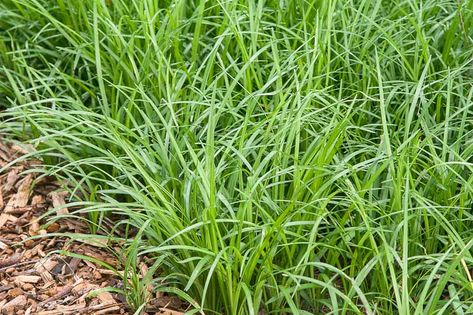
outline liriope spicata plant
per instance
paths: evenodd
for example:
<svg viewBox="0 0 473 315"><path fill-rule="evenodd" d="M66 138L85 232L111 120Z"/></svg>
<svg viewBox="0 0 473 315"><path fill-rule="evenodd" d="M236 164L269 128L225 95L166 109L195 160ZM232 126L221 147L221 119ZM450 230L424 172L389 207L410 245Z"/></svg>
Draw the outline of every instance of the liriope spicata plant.
<svg viewBox="0 0 473 315"><path fill-rule="evenodd" d="M152 283L154 290L176 294L190 303L189 313L228 314L466 314L472 311L472 221L473 175L472 43L473 1L448 0L344 1L335 0L275 1L39 0L4 0L0 5L0 79L1 133L34 143L38 155L48 166L47 173L63 179L72 193L77 212L90 224L92 233L113 235L114 230L123 229L128 240L123 250L129 282L125 289L130 305L140 312L144 309L143 288ZM140 280L133 258L145 255L156 259L151 273ZM113 231L102 222L115 218Z"/></svg>

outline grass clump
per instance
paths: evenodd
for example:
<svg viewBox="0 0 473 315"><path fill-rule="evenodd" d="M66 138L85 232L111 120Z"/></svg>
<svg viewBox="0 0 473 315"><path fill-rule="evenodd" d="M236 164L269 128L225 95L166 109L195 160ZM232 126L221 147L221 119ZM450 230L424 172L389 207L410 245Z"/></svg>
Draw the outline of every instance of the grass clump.
<svg viewBox="0 0 473 315"><path fill-rule="evenodd" d="M48 172L69 182L94 233L110 233L101 222L111 214L121 215L116 226L139 231L137 238L129 242L128 257L151 255L157 260L146 279L158 290L172 292L193 303L194 311L212 314L323 314L464 314L473 312L472 252L473 140L473 1L440 0L258 1L112 0L3 0L0 5L0 74L1 132L29 139L38 146L38 155L49 165ZM142 283L135 278L128 292L130 304L142 311Z"/></svg>

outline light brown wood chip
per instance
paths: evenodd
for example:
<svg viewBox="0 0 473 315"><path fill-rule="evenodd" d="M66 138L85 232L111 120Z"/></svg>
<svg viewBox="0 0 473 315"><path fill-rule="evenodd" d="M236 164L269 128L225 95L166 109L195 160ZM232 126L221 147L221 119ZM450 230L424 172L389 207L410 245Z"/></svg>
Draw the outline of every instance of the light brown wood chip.
<svg viewBox="0 0 473 315"><path fill-rule="evenodd" d="M25 295L19 295L12 300L5 304L2 309L13 309L18 308L25 305L27 301L27 299Z"/></svg>
<svg viewBox="0 0 473 315"><path fill-rule="evenodd" d="M161 313L159 314L166 315L184 315L184 313L165 308L160 308Z"/></svg>
<svg viewBox="0 0 473 315"><path fill-rule="evenodd" d="M40 276L26 275L21 275L14 277L14 281L16 281L22 283L38 283L41 279L41 277Z"/></svg>
<svg viewBox="0 0 473 315"><path fill-rule="evenodd" d="M0 242L0 250L4 250L9 247L8 245L1 241Z"/></svg>
<svg viewBox="0 0 473 315"><path fill-rule="evenodd" d="M22 180L21 184L18 189L15 200L15 204L14 206L19 208L24 207L28 204L31 187L31 185L33 181L33 174L29 174Z"/></svg>
<svg viewBox="0 0 473 315"><path fill-rule="evenodd" d="M8 193L14 186L18 180L19 178L18 172L16 169L12 169L8 174L7 179L7 181L3 188L5 193Z"/></svg>
<svg viewBox="0 0 473 315"><path fill-rule="evenodd" d="M116 304L116 302L112 295L108 292L104 291L101 291L97 296L103 304L108 305Z"/></svg>
<svg viewBox="0 0 473 315"><path fill-rule="evenodd" d="M43 306L49 303L57 300L70 293L74 287L81 283L83 280L84 279L79 279L77 282L72 285L67 285L63 287L54 295L40 303L39 306Z"/></svg>
<svg viewBox="0 0 473 315"><path fill-rule="evenodd" d="M116 305L105 305L101 304L99 305L91 306L87 307L78 305L63 307L57 310L47 311L42 311L35 314L38 315L53 315L76 314L90 314L90 312L95 312L92 314L116 314L114 313L110 313L111 311L115 311L120 309L120 304Z"/></svg>
<svg viewBox="0 0 473 315"><path fill-rule="evenodd" d="M61 215L69 213L67 207L64 207L65 203L65 198L66 194L64 192L58 193L60 192L53 192L49 195L51 195L52 203L53 203L53 207L57 209L56 212L59 215Z"/></svg>
<svg viewBox="0 0 473 315"><path fill-rule="evenodd" d="M1 188L0 190L0 211L3 209L4 205L3 194Z"/></svg>
<svg viewBox="0 0 473 315"><path fill-rule="evenodd" d="M12 215L4 213L3 213L1 214L0 215L0 228L4 225L9 221L13 223L15 223L18 219L18 218Z"/></svg>

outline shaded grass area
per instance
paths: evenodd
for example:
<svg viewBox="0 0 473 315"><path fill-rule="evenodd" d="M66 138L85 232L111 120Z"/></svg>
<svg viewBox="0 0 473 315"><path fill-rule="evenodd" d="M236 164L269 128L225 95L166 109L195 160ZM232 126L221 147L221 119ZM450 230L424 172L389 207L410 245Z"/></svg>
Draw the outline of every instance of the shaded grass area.
<svg viewBox="0 0 473 315"><path fill-rule="evenodd" d="M156 290L170 291L191 302L197 312L212 314L312 314L454 314L473 313L472 251L473 147L473 1L427 0L364 1L360 0L255 1L57 0L4 0L0 5L0 74L1 132L32 141L52 174L68 181L93 233L113 233L102 224L105 217L118 213L121 219L115 226L134 232L125 250L129 258L127 266L133 280L126 289L129 303L138 311L146 301L145 287L150 281ZM145 280L136 277L136 256L153 255L157 260Z"/></svg>

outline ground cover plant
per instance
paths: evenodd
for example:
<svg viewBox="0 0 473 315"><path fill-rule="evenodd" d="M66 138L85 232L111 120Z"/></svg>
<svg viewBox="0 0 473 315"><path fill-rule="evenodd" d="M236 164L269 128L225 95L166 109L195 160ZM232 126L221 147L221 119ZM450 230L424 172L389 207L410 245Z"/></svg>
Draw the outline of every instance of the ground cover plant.
<svg viewBox="0 0 473 315"><path fill-rule="evenodd" d="M193 305L189 313L230 314L461 314L473 313L472 249L473 165L473 0L309 0L291 1L197 0L3 0L0 4L0 79L1 133L34 144L50 175L63 179L75 197L69 201L78 209L75 214L85 216L92 233L114 235L114 229L125 229L126 266L131 279L125 288L129 305L139 313L146 303L148 283L157 291L174 293ZM136 275L136 256L154 257L154 264L143 280ZM102 223L114 217L114 228Z"/></svg>

